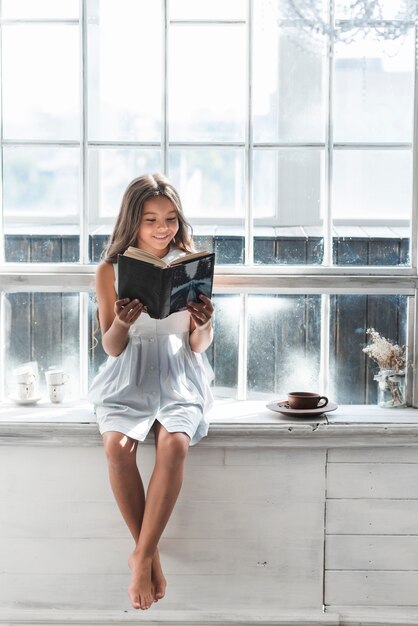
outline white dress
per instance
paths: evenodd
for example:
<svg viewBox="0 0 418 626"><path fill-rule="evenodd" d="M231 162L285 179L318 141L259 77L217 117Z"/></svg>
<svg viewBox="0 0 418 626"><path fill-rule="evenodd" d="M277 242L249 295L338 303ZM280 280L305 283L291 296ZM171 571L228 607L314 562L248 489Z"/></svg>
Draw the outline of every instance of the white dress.
<svg viewBox="0 0 418 626"><path fill-rule="evenodd" d="M187 310L170 315L162 320L155 320L143 312L129 330L128 344L118 357L110 357L92 382L87 398L95 404L95 410L100 432L116 431L143 442L156 419L170 432L184 432L190 437L192 446L207 434L209 425L206 415L213 403L209 382L212 373L206 355L193 352L189 343L190 315ZM171 260L182 252L173 248L164 259ZM117 265L115 264L115 287L117 293Z"/></svg>

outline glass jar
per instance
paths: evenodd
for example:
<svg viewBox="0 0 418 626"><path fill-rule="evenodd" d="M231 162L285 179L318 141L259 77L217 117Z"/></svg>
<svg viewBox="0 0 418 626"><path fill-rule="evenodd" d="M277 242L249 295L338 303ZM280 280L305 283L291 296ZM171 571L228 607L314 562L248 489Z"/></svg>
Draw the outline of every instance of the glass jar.
<svg viewBox="0 0 418 626"><path fill-rule="evenodd" d="M374 380L378 381L378 406L386 408L401 408L406 406L405 383L405 372L402 370L398 371L394 370L381 370L374 376Z"/></svg>

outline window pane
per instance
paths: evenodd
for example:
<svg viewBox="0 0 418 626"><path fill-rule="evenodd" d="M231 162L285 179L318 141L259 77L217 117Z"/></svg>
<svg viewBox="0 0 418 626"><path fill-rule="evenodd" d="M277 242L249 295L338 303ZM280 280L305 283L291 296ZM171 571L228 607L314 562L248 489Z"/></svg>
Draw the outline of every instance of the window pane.
<svg viewBox="0 0 418 626"><path fill-rule="evenodd" d="M78 262L80 257L79 238L75 228L70 228L64 225L54 225L54 226L35 224L27 224L23 226L10 227L8 233L5 237L5 258L7 262L42 263L57 263L61 262L70 263ZM23 231L28 234L22 234Z"/></svg>
<svg viewBox="0 0 418 626"><path fill-rule="evenodd" d="M246 73L245 52L245 29L239 25L173 26L170 36L169 67L169 127L171 140L220 141L244 141L245 135L244 117L245 107L245 77Z"/></svg>
<svg viewBox="0 0 418 626"><path fill-rule="evenodd" d="M244 152L238 149L206 148L172 149L170 153L169 170L169 177L179 192L186 216L192 224L196 235L207 235L205 246L215 250L217 263L242 263L244 255ZM201 227L209 219L212 223L215 219L217 225L209 228ZM228 221L233 221L234 225L228 225Z"/></svg>
<svg viewBox="0 0 418 626"><path fill-rule="evenodd" d="M253 189L253 211L255 222L254 258L256 263L306 263L313 264L322 262L323 242L321 207L321 192L323 188L324 169L323 152L318 150L295 149L269 150L255 149L254 154Z"/></svg>
<svg viewBox="0 0 418 626"><path fill-rule="evenodd" d="M79 210L79 148L29 147L4 147L4 213L7 224L26 222L31 220L40 221L44 218L48 218L47 223L56 222L76 223Z"/></svg>
<svg viewBox="0 0 418 626"><path fill-rule="evenodd" d="M253 95L254 141L299 141L304 142L323 141L325 128L324 117L324 98L323 75L327 58L320 48L312 49L305 46L303 35L299 30L290 26L278 27L278 16L268 0L254 2L254 24Z"/></svg>
<svg viewBox="0 0 418 626"><path fill-rule="evenodd" d="M410 264L409 251L409 228L376 226L357 227L353 226L336 226L334 230L333 251L334 263L338 265L386 265L390 266Z"/></svg>
<svg viewBox="0 0 418 626"><path fill-rule="evenodd" d="M6 395L13 395L12 370L27 362L36 362L39 370L38 384L39 394L46 398L45 371L52 366L66 371L70 377L65 399L72 400L79 398L79 379L80 363L79 340L79 293L10 293L5 295L4 318L6 343L5 348L5 377Z"/></svg>
<svg viewBox="0 0 418 626"><path fill-rule="evenodd" d="M283 295L266 296L251 295L248 304L249 315L248 346L248 398L252 399L274 394L285 398L289 391L317 391L319 387L321 296Z"/></svg>
<svg viewBox="0 0 418 626"><path fill-rule="evenodd" d="M219 19L245 19L246 15L246 4L245 0L228 0L228 3L223 0L213 0L209 3L195 0L170 0L169 4L170 10L170 17L173 19Z"/></svg>
<svg viewBox="0 0 418 626"><path fill-rule="evenodd" d="M179 191L187 218L200 217L205 218L209 215L215 218L242 218L244 213L243 190L243 152L237 149L205 148L198 149L172 149L170 153L170 177L173 183Z"/></svg>
<svg viewBox="0 0 418 626"><path fill-rule="evenodd" d="M69 25L35 25L7 25L3 27L3 117L4 136L8 139L79 139L79 133L79 30L77 26Z"/></svg>
<svg viewBox="0 0 418 626"><path fill-rule="evenodd" d="M232 397L236 397L238 377L238 344L239 326L237 322L239 318L240 302L239 296L235 295L218 295L213 295L213 300L216 310L214 317L214 342L207 352L207 356L214 371L213 391L215 398Z"/></svg>
<svg viewBox="0 0 418 626"><path fill-rule="evenodd" d="M414 38L412 30L402 45L397 41L386 41L382 44L369 38L365 40L361 39L349 45L339 45L336 50L334 104L334 140L339 141L412 141L413 123L414 59Z"/></svg>
<svg viewBox="0 0 418 626"><path fill-rule="evenodd" d="M377 404L377 382L372 379L379 369L378 365L367 356L361 349L369 342L365 331L369 328L374 328L383 336L397 344L402 345L406 344L407 324L407 296L365 295L335 295L330 297L330 336L331 340L330 351L330 387L329 398L340 404Z"/></svg>
<svg viewBox="0 0 418 626"><path fill-rule="evenodd" d="M333 215L337 219L346 219L365 220L372 219L391 220L409 220L411 215L412 195L412 156L410 150L337 150L334 155Z"/></svg>
<svg viewBox="0 0 418 626"><path fill-rule="evenodd" d="M123 194L128 184L135 178L146 173L159 172L161 162L160 151L152 149L91 149L89 155L89 187L91 203L90 208L93 214L97 215L99 224L105 218L109 217L115 219L118 214Z"/></svg>
<svg viewBox="0 0 418 626"><path fill-rule="evenodd" d="M2 17L5 19L44 19L55 19L78 18L79 12L79 0L60 0L58 3L57 0L30 0L2 0Z"/></svg>
<svg viewBox="0 0 418 626"><path fill-rule="evenodd" d="M115 3L108 0L90 6L88 39L89 47L89 136L94 140L160 141L162 98L162 24L161 3L144 0L121 0Z"/></svg>
<svg viewBox="0 0 418 626"><path fill-rule="evenodd" d="M29 147L3 147L5 256L7 262L78 262L79 256L79 150L75 148Z"/></svg>
<svg viewBox="0 0 418 626"><path fill-rule="evenodd" d="M97 317L97 303L95 294L89 294L88 314L89 318L89 353L88 351L89 359L89 387L92 382L94 377L98 374L100 368L105 362L107 358L107 355L104 350L102 344L102 338Z"/></svg>
<svg viewBox="0 0 418 626"><path fill-rule="evenodd" d="M91 241L90 252L92 262L98 262L104 246L112 230L121 205L122 197L127 186L133 179L143 174L156 172L160 170L161 159L160 150L152 149L108 149L91 149L89 153L89 206Z"/></svg>
<svg viewBox="0 0 418 626"><path fill-rule="evenodd" d="M335 222L334 257L337 264L351 264L392 265L408 263L408 242L412 201L412 159L410 150L337 150L334 155L334 182L332 200ZM389 240L378 245L372 245L374 240ZM377 249L383 244L383 250Z"/></svg>

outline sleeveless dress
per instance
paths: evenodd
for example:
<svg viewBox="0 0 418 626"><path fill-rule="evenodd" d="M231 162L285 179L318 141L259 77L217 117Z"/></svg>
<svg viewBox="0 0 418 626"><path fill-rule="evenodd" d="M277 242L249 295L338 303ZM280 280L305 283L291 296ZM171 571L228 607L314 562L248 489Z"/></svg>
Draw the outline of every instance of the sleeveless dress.
<svg viewBox="0 0 418 626"><path fill-rule="evenodd" d="M209 380L214 375L205 354L192 352L189 344L190 316L188 311L174 313L162 320L156 320L143 312L129 330L128 342L122 353L116 357L109 356L105 364L94 379L86 398L93 403L100 432L117 431L139 441L143 441L157 419L169 432L185 432L190 438L190 445L194 445L207 434L209 425L206 415L213 403ZM172 248L163 259L169 261L185 253L176 248ZM115 289L117 294L117 265L115 264Z"/></svg>

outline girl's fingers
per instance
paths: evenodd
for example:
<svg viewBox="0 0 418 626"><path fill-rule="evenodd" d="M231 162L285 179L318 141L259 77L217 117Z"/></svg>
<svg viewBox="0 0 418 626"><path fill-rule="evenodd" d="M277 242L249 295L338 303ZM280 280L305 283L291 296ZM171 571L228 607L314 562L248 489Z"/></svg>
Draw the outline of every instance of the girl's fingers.
<svg viewBox="0 0 418 626"><path fill-rule="evenodd" d="M189 303L189 311L195 323L201 326L209 322L212 316L213 310L208 309L204 306Z"/></svg>
<svg viewBox="0 0 418 626"><path fill-rule="evenodd" d="M126 318L128 321L132 321L141 311L143 307L143 305L139 303L138 304L128 310L126 314Z"/></svg>
<svg viewBox="0 0 418 626"><path fill-rule="evenodd" d="M212 312L213 312L214 308L211 299L206 296L202 294L199 294L199 297L203 302L206 308Z"/></svg>
<svg viewBox="0 0 418 626"><path fill-rule="evenodd" d="M119 318L123 322L131 324L138 318L143 308L143 304L136 299L131 301L128 299L117 300L115 304L116 314Z"/></svg>
<svg viewBox="0 0 418 626"><path fill-rule="evenodd" d="M123 310L125 306L129 303L129 299L127 298L125 299L120 299L115 301L115 312L119 312Z"/></svg>

